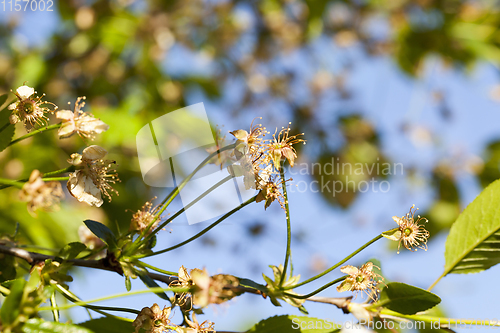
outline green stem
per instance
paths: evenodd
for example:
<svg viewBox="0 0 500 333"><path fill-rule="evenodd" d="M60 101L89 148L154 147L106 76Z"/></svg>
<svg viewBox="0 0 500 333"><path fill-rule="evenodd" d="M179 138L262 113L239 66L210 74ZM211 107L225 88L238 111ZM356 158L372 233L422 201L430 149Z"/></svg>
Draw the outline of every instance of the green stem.
<svg viewBox="0 0 500 333"><path fill-rule="evenodd" d="M61 125L61 123L57 124L55 124L48 126L35 130L31 131L31 132L24 135L10 142L8 146L10 146L16 143L35 135L43 132L59 128ZM1 128L0 130L1 132Z"/></svg>
<svg viewBox="0 0 500 333"><path fill-rule="evenodd" d="M76 170L75 166L73 165L70 166L66 168L50 172L43 173L42 176L43 177L47 177L62 174L60 173L72 172Z"/></svg>
<svg viewBox="0 0 500 333"><path fill-rule="evenodd" d="M211 187L187 205L181 209L163 223L156 228L152 234L156 233L157 231L161 230L168 224L189 208L195 204L200 200L210 193L215 189L229 180L232 179L232 176L228 176L223 179ZM135 243L129 248L125 254L128 255L132 254L144 243L148 241L151 237L151 235L147 235L142 242Z"/></svg>
<svg viewBox="0 0 500 333"><path fill-rule="evenodd" d="M136 310L132 309L116 307L100 306L91 305L87 304L88 305L82 305L82 307L84 307L88 309L92 309L94 311L103 315L108 316L116 317L109 314L101 310L115 311L126 312L131 313L138 314L141 312ZM80 299L74 294L60 285L56 283L56 287L61 294L67 299L72 302L76 303L77 302L82 302L82 300ZM54 310L52 311L56 311L58 310Z"/></svg>
<svg viewBox="0 0 500 333"><path fill-rule="evenodd" d="M45 177L62 174L60 173L72 172L76 170L75 166L72 165L68 167L63 169L62 169L41 174L42 177ZM4 184L5 185L0 185L0 190L12 186L17 186L13 184L9 184L3 183L0 179L0 184ZM8 181L20 183L18 182L26 182L30 179L28 178L27 178L15 181L9 180ZM55 180L55 177L54 179L50 178L41 178L44 180ZM62 180L67 180L68 178L64 179Z"/></svg>
<svg viewBox="0 0 500 333"><path fill-rule="evenodd" d="M239 210L246 206L255 201L257 196L253 197L224 215L216 221L206 228L197 234L187 240L169 248L164 249L150 254L146 254L135 257L137 259L148 257L160 254L171 251L184 245L189 243L194 240L200 237L210 230L216 226L228 217Z"/></svg>
<svg viewBox="0 0 500 333"><path fill-rule="evenodd" d="M383 238L382 234L380 234L365 244L336 264L323 272L315 276L295 285L282 288L285 290L291 289L304 285L317 279L327 274L333 270L340 266L346 262L373 243L382 238Z"/></svg>
<svg viewBox="0 0 500 333"><path fill-rule="evenodd" d="M287 241L285 257L283 268L283 273L280 278L279 287L283 286L285 276L287 272L288 266L288 262L290 258L291 244L291 228L290 215L288 199L286 186L284 174L284 167L282 164L280 171L280 175L282 183L282 189L285 200L286 219L287 227Z"/></svg>
<svg viewBox="0 0 500 333"><path fill-rule="evenodd" d="M306 299L313 296L326 289L333 285L338 283L341 282L346 279L347 275L342 277L341 277L328 283L314 291L308 294L304 295L296 295L284 292L285 295L291 297L299 299Z"/></svg>
<svg viewBox="0 0 500 333"><path fill-rule="evenodd" d="M178 293L187 292L189 291L189 288L181 287L171 287L167 288L157 287L147 289L143 290L133 291L108 296L94 299L87 301L78 301L71 304L62 305L57 307L58 310L62 310L72 308L78 306L84 306L90 303L94 303L112 299L141 294L148 293L163 292L170 291ZM50 311L56 308L44 306L46 307L39 307L38 310L41 311ZM125 310L131 310L130 308ZM116 311L122 311L121 309ZM139 313L134 311L133 313Z"/></svg>
<svg viewBox="0 0 500 333"><path fill-rule="evenodd" d="M156 233L157 231L162 229L163 228L177 217L195 204L202 199L207 195L220 186L233 178L231 174L215 184L191 202L177 212L171 217L168 219L157 228L155 229ZM150 236L149 235L146 239L150 238Z"/></svg>
<svg viewBox="0 0 500 333"><path fill-rule="evenodd" d="M150 268L152 270L168 275L178 276L178 273L176 272L167 271L151 265L146 263L142 261L138 261L138 264L144 267Z"/></svg>
<svg viewBox="0 0 500 333"><path fill-rule="evenodd" d="M445 271L443 274L439 276L427 290L427 291L431 291L443 277L447 275L447 274Z"/></svg>
<svg viewBox="0 0 500 333"><path fill-rule="evenodd" d="M211 154L195 168L195 170L184 179L179 186L178 186L162 201L161 205L162 207L155 217L137 239L136 241L138 245L133 248L138 248L141 244L146 242L164 227L165 223L160 226L154 230L146 237L145 236L149 231L155 222L161 215L166 209L173 200L180 192L180 191L191 178L202 168L209 163L211 159L222 152L226 150L232 149L237 145L231 144L216 151Z"/></svg>
<svg viewBox="0 0 500 333"><path fill-rule="evenodd" d="M48 181L64 181L69 180L69 176L67 177L54 177L42 178L42 180L47 182Z"/></svg>
<svg viewBox="0 0 500 333"><path fill-rule="evenodd" d="M6 179L0 178L0 184L2 184L2 186L0 186L0 189L6 188L12 186L22 189L24 182L20 181Z"/></svg>
<svg viewBox="0 0 500 333"><path fill-rule="evenodd" d="M53 292L50 298L50 300L51 306L57 308L56 296L55 292ZM52 311L53 317L55 322L59 322L59 311L55 309L53 310Z"/></svg>
<svg viewBox="0 0 500 333"><path fill-rule="evenodd" d="M421 321L429 323L439 323L440 327L446 328L447 327L451 328L450 325L471 325L489 326L500 327L500 321L496 320L486 320L482 321L466 319L458 319L437 317L422 315L406 315L386 309L382 309L379 313L383 315L388 315L390 316L403 318L417 321Z"/></svg>

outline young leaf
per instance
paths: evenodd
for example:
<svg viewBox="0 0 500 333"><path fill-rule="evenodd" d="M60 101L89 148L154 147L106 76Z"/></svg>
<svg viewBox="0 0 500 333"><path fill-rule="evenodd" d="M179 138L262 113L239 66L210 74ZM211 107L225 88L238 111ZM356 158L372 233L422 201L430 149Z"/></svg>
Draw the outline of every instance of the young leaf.
<svg viewBox="0 0 500 333"><path fill-rule="evenodd" d="M441 300L437 295L422 289L402 283L397 282L393 282L388 284L381 292L380 298L377 302L373 304L373 307L382 307L407 315L411 315L421 311L427 310L435 306L441 302Z"/></svg>
<svg viewBox="0 0 500 333"><path fill-rule="evenodd" d="M131 281L129 276L127 275L125 275L125 282L126 290L129 291L131 290Z"/></svg>
<svg viewBox="0 0 500 333"><path fill-rule="evenodd" d="M22 303L24 289L27 282L21 278L14 281L10 289L10 293L5 299L0 310L0 317L3 325L7 326L13 322L18 316L20 312L21 308L21 301Z"/></svg>
<svg viewBox="0 0 500 333"><path fill-rule="evenodd" d="M131 322L126 321L111 317L105 317L101 318L95 319L89 321L78 324L79 326L84 327L91 330L95 332L104 333L134 333L134 328Z"/></svg>
<svg viewBox="0 0 500 333"><path fill-rule="evenodd" d="M397 228L391 230L383 232L382 235L384 237L391 240L395 241L399 241L401 237L401 231Z"/></svg>
<svg viewBox="0 0 500 333"><path fill-rule="evenodd" d="M458 274L471 273L478 273L500 263L500 214L498 214L498 209L500 205L500 179L491 184L479 194L473 202L467 206L465 210L461 213L451 228L445 246L445 269L442 276L452 273Z"/></svg>
<svg viewBox="0 0 500 333"><path fill-rule="evenodd" d="M329 333L338 332L340 328L334 322L311 317L284 315L276 316L265 319L256 324L249 330L245 333L277 333L275 332L284 333Z"/></svg>
<svg viewBox="0 0 500 333"><path fill-rule="evenodd" d="M55 322L50 321L46 321L42 319L37 318L33 318L28 320L22 328L22 333L62 333L60 332L69 333L88 333L103 332L101 331L92 331L83 327L78 326L74 325Z"/></svg>
<svg viewBox="0 0 500 333"><path fill-rule="evenodd" d="M83 251L87 248L83 243L77 242L73 242L64 246L59 252L58 256L66 260L75 259L78 255L79 253Z"/></svg>
<svg viewBox="0 0 500 333"><path fill-rule="evenodd" d="M114 234L108 227L103 224L102 223L91 220L85 220L84 222L87 227L98 237L104 242L107 244L109 249L111 250L115 248L116 248L116 238Z"/></svg>

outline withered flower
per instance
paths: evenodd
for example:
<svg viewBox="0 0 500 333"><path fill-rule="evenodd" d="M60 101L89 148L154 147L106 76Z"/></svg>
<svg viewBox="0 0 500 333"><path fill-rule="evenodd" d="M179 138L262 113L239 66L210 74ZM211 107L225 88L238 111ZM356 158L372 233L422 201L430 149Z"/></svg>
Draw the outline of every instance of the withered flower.
<svg viewBox="0 0 500 333"><path fill-rule="evenodd" d="M129 231L137 231L141 233L149 226L154 219L160 209L160 205L153 207L152 201L156 199L156 196L152 200L147 202L143 205L142 210L138 210L135 214L134 212L129 229ZM159 217L150 227L148 233L149 234L158 226L160 219Z"/></svg>
<svg viewBox="0 0 500 333"><path fill-rule="evenodd" d="M240 284L237 278L231 275L219 274L212 276L211 277L205 269L192 269L189 273L183 265L179 270L178 280L171 283L170 287L176 286L181 287L187 287L191 289L190 293L181 293L176 295L177 303L181 306L185 305L189 298L189 294L192 294L192 302L193 304L202 308L210 304L220 304L231 299L237 295L236 287Z"/></svg>
<svg viewBox="0 0 500 333"><path fill-rule="evenodd" d="M242 145L237 145L236 150L246 155L247 153L254 154L263 144L263 137L268 133L265 128L261 124L253 125L253 120L250 127L250 133L245 130L240 129L230 132L238 141Z"/></svg>
<svg viewBox="0 0 500 333"><path fill-rule="evenodd" d="M191 277L194 284L193 297L193 303L202 308L210 304L220 304L229 300L238 295L235 288L239 285L238 279L231 275L219 274L213 276L209 276L206 270L195 269L191 271Z"/></svg>
<svg viewBox="0 0 500 333"><path fill-rule="evenodd" d="M276 169L280 170L280 166L281 160L286 158L290 164L292 168L297 157L296 151L293 145L301 142L305 145L305 140L297 137L303 135L303 133L292 136L289 136L290 128L290 122L288 128L283 128L276 137L276 132L273 136L273 139L269 141L267 145L267 149L270 157Z"/></svg>
<svg viewBox="0 0 500 333"><path fill-rule="evenodd" d="M192 317L194 317L192 321L186 318L185 320L189 327L185 328L180 327L176 329L181 331L179 332L186 333L216 333L215 329L214 328L214 323L207 320L201 323L202 324L198 323L195 313L193 313Z"/></svg>
<svg viewBox="0 0 500 333"><path fill-rule="evenodd" d="M159 304L154 303L152 307L144 307L133 322L132 324L135 328L135 333L139 332L141 328L144 329L145 333L163 333L164 331L168 331L175 325L171 325L169 318L171 311L171 307L165 307L162 311L158 305Z"/></svg>
<svg viewBox="0 0 500 333"><path fill-rule="evenodd" d="M67 162L81 168L70 174L67 187L71 195L75 197L78 201L87 203L92 206L100 207L103 202L101 192L111 200L111 196L107 191L111 191L117 194L119 193L108 184L115 183L119 181L116 173L108 173L116 171L110 167L116 162L102 159L107 153L105 149L99 146L93 145L84 149L82 155L74 153Z"/></svg>
<svg viewBox="0 0 500 333"><path fill-rule="evenodd" d="M427 251L427 240L430 235L421 222L428 223L427 219L417 215L417 219L415 221L415 213L418 208L414 210L415 205L411 206L409 213L401 217L393 216L393 219L399 226L398 232L394 234L392 238L386 237L387 238L399 241L398 246L398 255L401 244L407 249L411 251L417 251L417 248Z"/></svg>
<svg viewBox="0 0 500 333"><path fill-rule="evenodd" d="M285 203L285 199L280 187L275 180L269 180L263 186L256 198L256 202L265 201L265 209L267 209L273 201L277 200L283 210L286 210Z"/></svg>
<svg viewBox="0 0 500 333"><path fill-rule="evenodd" d="M62 124L58 132L59 138L67 138L76 133L82 137L92 140L94 139L96 134L99 134L109 129L109 126L89 113L85 113L82 109L85 104L85 97L79 97L75 103L74 111L65 110L57 111L56 116L57 118L62 120Z"/></svg>
<svg viewBox="0 0 500 333"><path fill-rule="evenodd" d="M62 198L64 198L64 194L60 183L54 181L48 182L44 182L39 171L37 170L33 170L28 181L23 186L19 194L20 200L28 202L28 211L32 214L38 209L48 209L59 203Z"/></svg>
<svg viewBox="0 0 500 333"><path fill-rule="evenodd" d="M337 287L337 292L351 291L356 292L362 291L366 293L371 299L375 300L375 295L376 297L378 290L376 285L384 279L381 276L373 271L373 267L375 267L372 262L367 262L360 268L348 265L341 267L340 272L350 275Z"/></svg>

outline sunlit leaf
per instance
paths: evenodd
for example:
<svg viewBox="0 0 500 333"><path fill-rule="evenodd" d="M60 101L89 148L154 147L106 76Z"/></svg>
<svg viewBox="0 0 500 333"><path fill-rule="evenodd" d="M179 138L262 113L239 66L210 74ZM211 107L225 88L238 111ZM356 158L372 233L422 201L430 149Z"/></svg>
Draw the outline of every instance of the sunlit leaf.
<svg viewBox="0 0 500 333"><path fill-rule="evenodd" d="M303 317L288 315L284 315L280 316L276 316L263 320L252 327L247 333L274 333L278 332L283 333L330 333L339 331L339 329L333 321L326 320L310 317Z"/></svg>
<svg viewBox="0 0 500 333"><path fill-rule="evenodd" d="M115 318L108 317L101 318L95 319L77 324L80 326L85 328L90 329L94 332L99 333L134 333L134 328L131 322L126 321Z"/></svg>
<svg viewBox="0 0 500 333"><path fill-rule="evenodd" d="M500 206L500 179L490 185L480 194L476 198L460 215L451 228L445 246L445 268L443 276L452 273L460 274L480 272L493 266L500 263L500 214L497 213Z"/></svg>
<svg viewBox="0 0 500 333"><path fill-rule="evenodd" d="M14 281L10 289L10 293L5 299L0 310L0 317L3 325L8 325L12 323L18 316L20 312L21 308L20 306L22 301L23 296L24 288L27 282L21 278Z"/></svg>
<svg viewBox="0 0 500 333"><path fill-rule="evenodd" d="M437 295L422 289L402 283L397 282L393 282L388 284L382 291L379 300L372 306L377 307L383 307L404 314L409 315L432 308L441 302L441 300Z"/></svg>
<svg viewBox="0 0 500 333"><path fill-rule="evenodd" d="M88 329L76 325L47 321L37 318L33 318L28 320L22 328L22 333L85 333L90 333L103 332L101 331L92 331Z"/></svg>
<svg viewBox="0 0 500 333"><path fill-rule="evenodd" d="M67 260L76 258L80 252L84 251L87 247L82 243L78 242L72 242L63 247L60 251L58 255L60 257Z"/></svg>

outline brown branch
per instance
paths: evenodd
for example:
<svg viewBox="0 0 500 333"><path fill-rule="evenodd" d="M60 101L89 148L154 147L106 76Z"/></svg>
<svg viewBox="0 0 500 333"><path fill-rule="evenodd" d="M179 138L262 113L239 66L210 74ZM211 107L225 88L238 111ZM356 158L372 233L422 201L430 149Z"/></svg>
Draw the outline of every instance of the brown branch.
<svg viewBox="0 0 500 333"><path fill-rule="evenodd" d="M108 255L107 257L98 260L76 259L64 260L65 263L70 263L75 266L104 270L114 272L123 275L122 268L113 256ZM55 260L57 257L29 251L19 248L11 247L0 244L0 253L6 254L20 258L24 260L33 266L48 259ZM177 276L166 275L150 272L146 273L151 279L162 282L169 285L174 281L178 280ZM262 293L258 290L242 286L228 286L229 289L234 289L239 292L256 294L261 295Z"/></svg>
<svg viewBox="0 0 500 333"><path fill-rule="evenodd" d="M124 275L118 263L115 263L113 257L108 256L105 258L97 260L76 259L64 260L64 262L73 264L74 266L91 268L115 272L121 275ZM11 247L3 245L0 245L0 253L6 254L20 258L26 261L32 266L40 262L42 262L48 259L55 260L57 257L24 250L25 249ZM169 285L172 282L179 279L175 276L164 275L148 272L149 277L155 280L163 282Z"/></svg>

